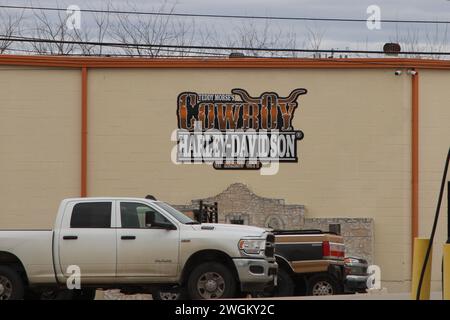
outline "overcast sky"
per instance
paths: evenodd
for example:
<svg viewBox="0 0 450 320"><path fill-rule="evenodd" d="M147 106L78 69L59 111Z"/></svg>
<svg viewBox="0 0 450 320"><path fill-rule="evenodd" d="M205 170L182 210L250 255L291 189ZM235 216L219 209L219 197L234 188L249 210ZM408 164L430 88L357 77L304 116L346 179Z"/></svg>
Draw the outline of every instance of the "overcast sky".
<svg viewBox="0 0 450 320"><path fill-rule="evenodd" d="M381 50L383 43L391 41L401 42L405 51L409 49L408 42L418 42L414 46L415 50L450 50L448 45L447 24L438 25L382 23L380 30L369 30L364 22L325 22L279 21L275 20L268 22L264 20L249 21L237 19L187 18L173 18L179 21L195 22L194 36L196 41L201 41L196 37L199 33L214 29L214 37L225 38L235 37L244 28L257 30L261 33L267 23L271 35L278 37L295 38L295 47L299 48L311 45L307 35L312 32L323 36L320 48L325 49L335 48L340 49ZM300 17L349 18L366 19L369 15L366 11L369 5L378 5L381 10L381 19L424 20L450 20L450 1L446 0L291 0L230 0L224 1L202 0L181 0L168 2L167 10L174 4L175 12L184 13L255 15L283 16ZM32 0L0 0L0 4L45 6L65 8L69 5L77 5L83 9L104 9L106 1L94 0L85 1L81 0L58 1L52 0ZM160 8L163 2L159 0L131 0L127 1L111 0L112 5L115 9L126 10L133 6L139 11L154 11ZM87 13L82 13L82 23L85 28L90 28L93 24L93 16Z"/></svg>

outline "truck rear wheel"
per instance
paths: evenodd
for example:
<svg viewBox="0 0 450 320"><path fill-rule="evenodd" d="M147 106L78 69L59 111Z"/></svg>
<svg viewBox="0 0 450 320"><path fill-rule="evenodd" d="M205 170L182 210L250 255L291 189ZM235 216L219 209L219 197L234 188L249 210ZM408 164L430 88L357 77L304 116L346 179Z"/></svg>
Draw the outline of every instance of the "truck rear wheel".
<svg viewBox="0 0 450 320"><path fill-rule="evenodd" d="M234 297L236 292L236 282L232 273L227 267L222 264L214 262L206 262L196 267L191 273L188 279L187 287L189 296L192 299L207 299L230 298Z"/></svg>
<svg viewBox="0 0 450 320"><path fill-rule="evenodd" d="M18 300L23 299L24 295L24 286L23 281L18 273L13 269L9 267L5 266L0 266L0 300Z"/></svg>
<svg viewBox="0 0 450 320"><path fill-rule="evenodd" d="M339 286L335 280L331 276L327 274L317 274L308 279L307 288L307 295L315 296L326 295L335 295L341 293Z"/></svg>

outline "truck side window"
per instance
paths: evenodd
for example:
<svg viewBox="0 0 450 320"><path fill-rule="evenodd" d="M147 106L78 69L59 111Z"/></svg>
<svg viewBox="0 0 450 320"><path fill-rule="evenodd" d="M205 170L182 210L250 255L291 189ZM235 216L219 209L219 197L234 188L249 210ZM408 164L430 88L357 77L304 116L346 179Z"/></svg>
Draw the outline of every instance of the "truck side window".
<svg viewBox="0 0 450 320"><path fill-rule="evenodd" d="M71 228L111 228L111 210L112 206L111 202L87 202L85 203L79 203L74 206L72 213L70 224Z"/></svg>
<svg viewBox="0 0 450 320"><path fill-rule="evenodd" d="M121 202L120 206L121 214L121 222L122 228L151 228L151 225L146 225L146 221L152 220L156 222L164 222L169 223L171 222L154 209L147 206L145 204L129 202ZM152 217L149 220L148 216Z"/></svg>

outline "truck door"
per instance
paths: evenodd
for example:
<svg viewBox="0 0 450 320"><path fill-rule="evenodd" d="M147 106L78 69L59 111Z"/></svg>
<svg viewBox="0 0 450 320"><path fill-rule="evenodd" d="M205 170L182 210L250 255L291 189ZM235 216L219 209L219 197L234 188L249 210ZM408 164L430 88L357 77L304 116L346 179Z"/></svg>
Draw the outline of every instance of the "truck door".
<svg viewBox="0 0 450 320"><path fill-rule="evenodd" d="M176 277L178 269L179 239L179 229L173 229L163 228L152 225L150 221L162 222L171 225L175 228L175 224L156 209L144 203L129 201L122 201L117 204L116 211L121 213L117 215L117 225L120 226L117 230L117 275L120 282L120 277L133 277L150 281L155 278L166 277Z"/></svg>
<svg viewBox="0 0 450 320"><path fill-rule="evenodd" d="M111 227L114 220L114 206L112 201L95 201L77 202L75 201L68 204L65 210L60 231L57 238L59 247L59 258L61 271L68 277L67 271L69 266L78 266L80 269L82 283L97 283L114 281L116 273L116 229Z"/></svg>

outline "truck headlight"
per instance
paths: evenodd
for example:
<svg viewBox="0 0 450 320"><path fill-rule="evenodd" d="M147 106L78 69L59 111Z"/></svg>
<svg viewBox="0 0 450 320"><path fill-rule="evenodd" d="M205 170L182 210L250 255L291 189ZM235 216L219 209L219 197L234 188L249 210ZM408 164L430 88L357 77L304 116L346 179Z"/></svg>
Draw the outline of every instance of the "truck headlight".
<svg viewBox="0 0 450 320"><path fill-rule="evenodd" d="M247 254L259 254L263 251L265 250L266 240L264 239L241 239L238 244L239 249L243 252Z"/></svg>

